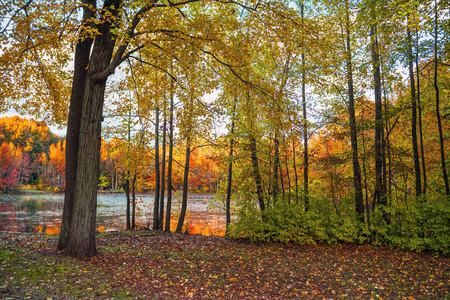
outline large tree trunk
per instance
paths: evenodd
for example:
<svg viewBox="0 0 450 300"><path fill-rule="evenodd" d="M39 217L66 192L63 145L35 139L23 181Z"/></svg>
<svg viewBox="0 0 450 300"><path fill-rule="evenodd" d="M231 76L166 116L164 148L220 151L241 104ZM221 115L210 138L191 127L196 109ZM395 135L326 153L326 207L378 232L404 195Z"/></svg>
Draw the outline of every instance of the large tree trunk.
<svg viewBox="0 0 450 300"><path fill-rule="evenodd" d="M353 82L352 65L351 46L350 41L349 14L348 1L346 1L346 48L347 46L346 53L347 74L348 88L349 104L348 108L350 125L350 133L352 153L353 175L353 182L355 193L356 210L359 215L360 221L364 223L364 208L363 195L361 181L361 171L359 162L357 140L357 133L355 113L354 100L354 91Z"/></svg>
<svg viewBox="0 0 450 300"><path fill-rule="evenodd" d="M418 146L417 135L417 101L415 92L416 92L414 75L413 62L414 60L412 50L412 39L410 29L408 25L407 30L407 42L408 60L410 81L411 99L411 108L412 112L411 129L412 139L413 153L415 176L415 184L416 196L422 195L421 182L420 167Z"/></svg>
<svg viewBox="0 0 450 300"><path fill-rule="evenodd" d="M183 185L182 204L179 219L176 230L177 233L181 233L184 222L185 217L187 208L187 200L189 184L188 183L189 177L190 155L191 152L190 137L188 137L187 140L185 159L184 176Z"/></svg>
<svg viewBox="0 0 450 300"><path fill-rule="evenodd" d="M65 186L65 194L63 212L61 227L57 248L61 250L68 246L69 238L69 230L72 217L76 174L78 153L79 136L83 101L86 88L87 67L88 67L93 39L89 38L80 37L75 50L74 67L74 76L72 86L72 92L70 102L66 140L66 150L65 154L66 158L65 173L66 171ZM86 6L83 11L83 23L92 17L91 12ZM87 5L91 5L95 8L96 2L95 0L84 1Z"/></svg>
<svg viewBox="0 0 450 300"><path fill-rule="evenodd" d="M97 195L97 188L100 170L101 120L106 81L98 83L92 81L88 74L88 85L83 105L82 120L80 130L79 146L73 208L72 217L69 233L69 243L66 249L67 253L73 256L78 257L92 256L96 254L95 240Z"/></svg>
<svg viewBox="0 0 450 300"><path fill-rule="evenodd" d="M64 214L68 219L71 213L70 223L66 218L62 223L69 224L68 233L68 242L66 247L60 247L71 256L82 257L95 255L96 251L95 243L97 190L100 168L100 157L102 113L107 76L102 76L110 63L115 43L114 37L111 31L111 23L105 22L97 26L100 34L96 36L88 66L86 77L74 77L73 87L85 88L83 96L81 115L80 120L73 120L73 124L80 122L78 137L78 149L77 158L68 155L67 161L76 161L76 172L74 186L70 200L72 200L72 209L68 206L69 213ZM110 11L113 16L118 16L122 0L111 0L104 3L106 10ZM74 147L73 141L77 139L76 127L71 127L73 131L67 134L74 135L71 143ZM73 109L77 109L79 99L71 98L71 108L74 103ZM73 178L74 174L68 174ZM71 178L69 184L73 183ZM71 155L75 154L74 150Z"/></svg>
<svg viewBox="0 0 450 300"><path fill-rule="evenodd" d="M153 230L158 230L159 224L159 210L160 178L159 155L159 108L157 105L156 109L155 132L155 185L155 196L154 203L153 226Z"/></svg>
<svg viewBox="0 0 450 300"><path fill-rule="evenodd" d="M435 1L435 5L434 9L435 14L434 27L435 25L434 32L434 86L436 94L436 116L438 125L439 135L440 152L441 160L441 165L446 192L446 195L449 196L450 194L450 189L448 177L445 163L444 140L442 125L440 113L440 97L438 83L438 60L437 51L438 31L437 26L438 28L438 24L437 5L436 0Z"/></svg>

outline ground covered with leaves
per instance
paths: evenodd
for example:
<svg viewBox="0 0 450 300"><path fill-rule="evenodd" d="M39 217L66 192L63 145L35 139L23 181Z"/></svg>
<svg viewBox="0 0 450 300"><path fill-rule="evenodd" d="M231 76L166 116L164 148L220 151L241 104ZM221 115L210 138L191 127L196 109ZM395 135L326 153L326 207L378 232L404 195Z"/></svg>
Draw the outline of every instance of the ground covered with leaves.
<svg viewBox="0 0 450 300"><path fill-rule="evenodd" d="M0 299L78 299L82 298L111 299L353 299L450 299L450 258L446 257L392 250L388 248L365 245L311 245L305 246L274 243L253 243L243 240L232 240L222 237L193 236L177 234L156 234L148 232L101 234L97 240L99 253L95 257L80 260L65 256L56 251L57 237L37 235L0 235Z"/></svg>

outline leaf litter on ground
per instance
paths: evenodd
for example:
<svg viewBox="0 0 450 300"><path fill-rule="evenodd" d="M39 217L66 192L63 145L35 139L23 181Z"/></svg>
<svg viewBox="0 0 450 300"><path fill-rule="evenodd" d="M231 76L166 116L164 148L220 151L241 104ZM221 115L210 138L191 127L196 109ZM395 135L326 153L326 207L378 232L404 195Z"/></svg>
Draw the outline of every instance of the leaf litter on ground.
<svg viewBox="0 0 450 300"><path fill-rule="evenodd" d="M100 234L97 239L98 254L93 258L77 259L65 256L56 250L57 238L53 236L0 234L0 298L9 299L227 299L450 299L450 257L401 251L379 246L345 244L329 245L325 244L303 245L272 243L252 243L246 240L234 240L223 237L177 234L167 234L149 231Z"/></svg>

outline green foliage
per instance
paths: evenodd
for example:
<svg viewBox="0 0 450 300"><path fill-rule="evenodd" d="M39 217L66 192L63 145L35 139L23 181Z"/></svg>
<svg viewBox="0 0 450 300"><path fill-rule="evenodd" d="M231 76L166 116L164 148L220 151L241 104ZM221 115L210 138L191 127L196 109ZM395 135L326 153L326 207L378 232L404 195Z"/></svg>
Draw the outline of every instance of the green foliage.
<svg viewBox="0 0 450 300"><path fill-rule="evenodd" d="M337 215L330 212L325 212L327 206L319 203L329 199L310 199L311 207L306 213L302 204L291 204L283 199L279 199L274 205L269 207L261 214L254 202L248 202L243 205L239 213L237 221L232 225L231 236L236 238L245 237L253 241L265 241L292 242L300 244L313 244L316 242L335 243L339 242L350 243L361 243L367 240L367 231L365 227L358 224L356 214L352 212L344 213Z"/></svg>
<svg viewBox="0 0 450 300"><path fill-rule="evenodd" d="M253 241L274 241L287 243L292 242L300 244L329 243L371 243L377 245L388 245L392 247L419 252L428 251L450 254L450 200L443 197L435 198L418 198L407 207L389 208L378 206L371 216L371 226L360 222L357 215L352 206L345 202L353 199L343 199L341 204L339 214L334 211L327 198L310 198L311 207L306 213L302 204L291 204L281 199L261 213L255 202L249 202L243 203L236 222L232 225L230 235L235 238L247 238Z"/></svg>
<svg viewBox="0 0 450 300"><path fill-rule="evenodd" d="M419 197L408 206L395 207L388 209L381 207L375 211L371 226L372 236L375 243L382 244L386 244L393 247L419 252L426 251L439 252L445 254L450 254L450 200L444 196L434 198L430 197ZM388 223L383 216L386 212L389 216Z"/></svg>

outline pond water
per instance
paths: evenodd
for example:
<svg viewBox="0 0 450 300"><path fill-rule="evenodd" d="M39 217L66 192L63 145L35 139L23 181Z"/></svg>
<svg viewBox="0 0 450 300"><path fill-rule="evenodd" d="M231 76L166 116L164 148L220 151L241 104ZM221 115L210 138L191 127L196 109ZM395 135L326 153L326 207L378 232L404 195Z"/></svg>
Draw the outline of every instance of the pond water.
<svg viewBox="0 0 450 300"><path fill-rule="evenodd" d="M6 232L27 233L36 232L40 233L55 234L59 233L62 215L64 194L36 194L12 195L0 194L0 231ZM212 195L194 195L189 196L185 224L186 228L190 234L217 235L225 235L225 215L211 205L213 197ZM97 231L105 231L122 230L126 228L126 198L124 194L98 194L97 209ZM136 196L137 207L136 216L136 225L140 227L151 227L153 216L153 206L154 196L146 194ZM180 197L174 197L172 201L172 208L171 231L176 229L181 202Z"/></svg>

